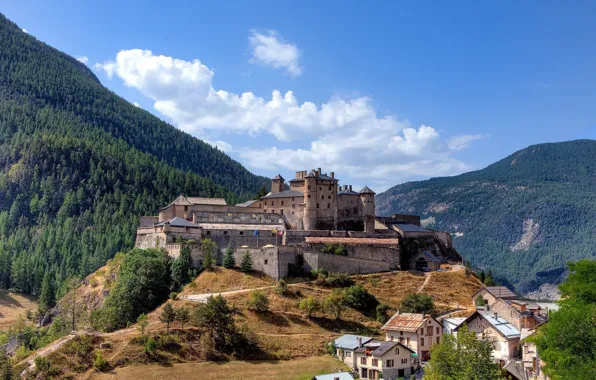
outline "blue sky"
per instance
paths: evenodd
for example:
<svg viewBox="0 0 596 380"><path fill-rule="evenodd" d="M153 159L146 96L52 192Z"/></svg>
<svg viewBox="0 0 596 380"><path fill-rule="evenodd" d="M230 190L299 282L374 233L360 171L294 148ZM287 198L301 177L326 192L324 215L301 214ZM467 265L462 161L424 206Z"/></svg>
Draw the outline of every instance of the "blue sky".
<svg viewBox="0 0 596 380"><path fill-rule="evenodd" d="M75 57L83 57L105 86L177 127L218 146L255 173L271 176L279 172L289 180L295 171L319 167L326 171L335 171L344 184L365 185L379 191L405 181L458 173L481 168L530 144L596 137L596 48L596 3L587 1L568 4L553 1L501 2L356 2L352 1L258 2L176 2L176 6L139 1L108 1L97 2L4 0L0 10L35 37Z"/></svg>

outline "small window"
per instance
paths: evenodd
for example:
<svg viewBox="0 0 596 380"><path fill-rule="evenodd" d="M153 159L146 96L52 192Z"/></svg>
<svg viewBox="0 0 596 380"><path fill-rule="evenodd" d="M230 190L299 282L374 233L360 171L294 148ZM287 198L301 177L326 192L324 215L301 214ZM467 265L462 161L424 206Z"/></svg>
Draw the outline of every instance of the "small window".
<svg viewBox="0 0 596 380"><path fill-rule="evenodd" d="M294 209L295 208L295 204L292 204L292 208Z"/></svg>
<svg viewBox="0 0 596 380"><path fill-rule="evenodd" d="M272 215L274 212L273 208L271 211Z"/></svg>
<svg viewBox="0 0 596 380"><path fill-rule="evenodd" d="M326 208L330 209L330 203L327 204L328 207Z"/></svg>
<svg viewBox="0 0 596 380"><path fill-rule="evenodd" d="M331 195L330 196L329 194L328 199L331 199Z"/></svg>
<svg viewBox="0 0 596 380"><path fill-rule="evenodd" d="M360 361L361 363L361 365L365 365L367 364L367 360L366 357L362 357Z"/></svg>
<svg viewBox="0 0 596 380"><path fill-rule="evenodd" d="M408 359L407 358L403 358L402 360L401 358L401 363L403 364L407 364L408 363Z"/></svg>
<svg viewBox="0 0 596 380"><path fill-rule="evenodd" d="M266 213L267 211L265 208L264 212Z"/></svg>
<svg viewBox="0 0 596 380"><path fill-rule="evenodd" d="M308 186L308 190L311 190L311 186L309 184Z"/></svg>
<svg viewBox="0 0 596 380"><path fill-rule="evenodd" d="M332 186L329 186L329 191L333 190L332 189Z"/></svg>
<svg viewBox="0 0 596 380"><path fill-rule="evenodd" d="M421 346L424 346L425 344L424 338L421 338Z"/></svg>
<svg viewBox="0 0 596 380"><path fill-rule="evenodd" d="M292 202L295 200L293 196L292 198Z"/></svg>
<svg viewBox="0 0 596 380"><path fill-rule="evenodd" d="M440 331L438 330L441 328L437 327L436 328L436 335L439 335Z"/></svg>
<svg viewBox="0 0 596 380"><path fill-rule="evenodd" d="M308 198L311 198L311 196L312 195L308 194Z"/></svg>
<svg viewBox="0 0 596 380"><path fill-rule="evenodd" d="M319 204L317 204L317 208L319 208Z"/></svg>
<svg viewBox="0 0 596 380"><path fill-rule="evenodd" d="M322 187L320 187L320 191L322 191Z"/></svg>
<svg viewBox="0 0 596 380"><path fill-rule="evenodd" d="M284 201L282 199L281 204L282 207L284 205Z"/></svg>
<svg viewBox="0 0 596 380"><path fill-rule="evenodd" d="M211 235L211 231L207 231L207 235Z"/></svg>
<svg viewBox="0 0 596 380"><path fill-rule="evenodd" d="M228 231L223 231L223 234L226 235L228 234Z"/></svg>
<svg viewBox="0 0 596 380"><path fill-rule="evenodd" d="M395 350L395 354L398 355L399 355L400 351L399 352L399 348L396 348Z"/></svg>
<svg viewBox="0 0 596 380"><path fill-rule="evenodd" d="M403 336L403 331L400 331L400 336Z"/></svg>
<svg viewBox="0 0 596 380"><path fill-rule="evenodd" d="M271 205L274 206L275 206L275 201L272 201Z"/></svg>
<svg viewBox="0 0 596 380"><path fill-rule="evenodd" d="M436 343L439 344L440 342L440 338L438 335L436 338Z"/></svg>
<svg viewBox="0 0 596 380"><path fill-rule="evenodd" d="M346 351L345 354L346 357L351 357L351 352L350 351Z"/></svg>
<svg viewBox="0 0 596 380"><path fill-rule="evenodd" d="M266 258L264 261L265 266L266 265L268 264L268 260Z"/></svg>
<svg viewBox="0 0 596 380"><path fill-rule="evenodd" d="M321 199L324 199L324 195L321 195Z"/></svg>
<svg viewBox="0 0 596 380"><path fill-rule="evenodd" d="M244 231L240 231L239 233L240 235L244 235Z"/></svg>
<svg viewBox="0 0 596 380"><path fill-rule="evenodd" d="M378 367L378 359L372 359L372 366L374 367Z"/></svg>
<svg viewBox="0 0 596 380"><path fill-rule="evenodd" d="M264 203L265 207L267 205L267 201L265 201Z"/></svg>
<svg viewBox="0 0 596 380"><path fill-rule="evenodd" d="M280 214L283 215L284 214L284 210L282 209L280 209Z"/></svg>
<svg viewBox="0 0 596 380"><path fill-rule="evenodd" d="M394 367L394 360L387 360L386 363L386 367L390 368Z"/></svg>

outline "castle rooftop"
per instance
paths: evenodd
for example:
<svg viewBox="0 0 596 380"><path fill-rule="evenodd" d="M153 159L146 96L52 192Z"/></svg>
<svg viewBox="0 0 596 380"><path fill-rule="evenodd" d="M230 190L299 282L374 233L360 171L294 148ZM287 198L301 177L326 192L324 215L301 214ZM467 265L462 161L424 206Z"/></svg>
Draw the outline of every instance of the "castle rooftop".
<svg viewBox="0 0 596 380"><path fill-rule="evenodd" d="M304 197L304 193L298 191L292 190L286 190L280 192L274 193L270 193L261 198L262 199L278 198L297 197Z"/></svg>

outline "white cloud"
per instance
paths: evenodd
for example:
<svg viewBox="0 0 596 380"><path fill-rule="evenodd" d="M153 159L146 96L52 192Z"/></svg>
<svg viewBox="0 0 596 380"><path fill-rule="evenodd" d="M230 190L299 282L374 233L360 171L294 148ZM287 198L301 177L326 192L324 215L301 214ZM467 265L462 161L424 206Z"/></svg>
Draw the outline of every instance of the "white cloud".
<svg viewBox="0 0 596 380"><path fill-rule="evenodd" d="M87 64L89 60L87 56L77 56L76 59L84 64Z"/></svg>
<svg viewBox="0 0 596 380"><path fill-rule="evenodd" d="M115 74L128 86L136 89L154 101L154 108L171 120L174 125L217 146L227 152L232 152L250 167L271 170L279 169L298 170L305 168L324 167L353 178L359 177L370 180L381 187L416 178L460 173L471 168L453 156L454 151L462 149L482 135L457 136L445 140L432 126L422 125L414 128L407 120L399 120L391 115L378 115L372 99L367 97L349 98L334 97L319 105L309 102L299 103L292 90L283 94L274 89L269 100L249 92L238 94L213 88L214 72L197 59L191 62L164 56L154 55L151 51L134 49L119 52L115 60L93 66L111 77ZM282 143L293 141L293 145L305 148L278 148L272 139L245 139L244 146L236 146L212 137L227 134L244 134L250 136L270 135ZM261 140L269 140L265 147Z"/></svg>
<svg viewBox="0 0 596 380"><path fill-rule="evenodd" d="M296 45L288 43L275 31L269 31L265 35L253 30L249 39L250 46L252 50L252 56L249 62L260 64L278 69L284 69L286 73L292 77L300 76L303 70L299 63L300 52Z"/></svg>
<svg viewBox="0 0 596 380"><path fill-rule="evenodd" d="M473 135L466 135L454 136L448 139L448 147L452 150L461 150L467 148L474 141L489 137L488 135L480 134L475 134Z"/></svg>
<svg viewBox="0 0 596 380"><path fill-rule="evenodd" d="M22 30L23 32L28 34L28 30L24 28L22 28Z"/></svg>

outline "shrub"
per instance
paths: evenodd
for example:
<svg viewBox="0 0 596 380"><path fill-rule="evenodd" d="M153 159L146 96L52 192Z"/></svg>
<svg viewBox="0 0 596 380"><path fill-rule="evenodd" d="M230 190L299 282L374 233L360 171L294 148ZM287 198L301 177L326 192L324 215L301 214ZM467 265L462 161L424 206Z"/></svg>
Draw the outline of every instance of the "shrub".
<svg viewBox="0 0 596 380"><path fill-rule="evenodd" d="M276 288L276 292L281 296L287 296L291 293L288 287L288 285L286 281L282 279L281 280L280 279Z"/></svg>
<svg viewBox="0 0 596 380"><path fill-rule="evenodd" d="M252 311L258 312L260 313L268 311L269 307L269 303L268 299L265 294L259 291L252 291L249 298L248 305L248 309Z"/></svg>
<svg viewBox="0 0 596 380"><path fill-rule="evenodd" d="M315 313L319 311L321 307L320 303L314 298L309 296L309 297L300 301L299 306L300 310L306 312L307 316L307 317L311 317L313 313Z"/></svg>
<svg viewBox="0 0 596 380"><path fill-rule="evenodd" d="M137 319L137 328L143 337L145 334L145 330L148 325L148 318L146 314L141 314Z"/></svg>
<svg viewBox="0 0 596 380"><path fill-rule="evenodd" d="M176 291L172 292L169 294L169 298L172 300L176 300L178 296L178 292L174 292Z"/></svg>
<svg viewBox="0 0 596 380"><path fill-rule="evenodd" d="M252 266L253 264L251 255L249 251L247 249L243 255L242 262L240 268L242 272L250 272L253 270Z"/></svg>
<svg viewBox="0 0 596 380"><path fill-rule="evenodd" d="M475 306L481 307L486 305L486 300L480 295L478 295L475 299Z"/></svg>
<svg viewBox="0 0 596 380"><path fill-rule="evenodd" d="M376 320L381 323L385 323L387 322L389 318L388 319L387 311L391 308L387 305L383 304L379 304L376 308Z"/></svg>
<svg viewBox="0 0 596 380"><path fill-rule="evenodd" d="M189 310L185 307L181 307L177 309L175 313L175 317L176 321L180 322L182 331L184 328L184 324L186 324L190 319L190 314Z"/></svg>
<svg viewBox="0 0 596 380"><path fill-rule="evenodd" d="M38 371L42 373L48 373L51 367L51 364L47 357L43 356L36 356L34 359L35 366Z"/></svg>
<svg viewBox="0 0 596 380"><path fill-rule="evenodd" d="M102 351L100 350L96 350L96 356L93 362L93 367L99 371L101 372L105 372L109 370L111 368L110 367L107 361L103 358Z"/></svg>
<svg viewBox="0 0 596 380"><path fill-rule="evenodd" d="M342 273L330 273L326 275L322 273L318 273L318 277L315 283L320 286L341 288L351 286L355 283L348 274Z"/></svg>
<svg viewBox="0 0 596 380"><path fill-rule="evenodd" d="M149 338L146 342L144 346L144 351L145 355L149 357L153 357L155 354L157 350L157 345L156 341L152 338Z"/></svg>
<svg viewBox="0 0 596 380"><path fill-rule="evenodd" d="M160 335L156 341L156 345L157 349L163 350L166 351L170 351L175 350L180 347L179 339L174 335L167 334L165 335Z"/></svg>
<svg viewBox="0 0 596 380"><path fill-rule="evenodd" d="M214 258L217 251L217 247L216 243L209 239L203 239L201 245L201 250L204 256L203 263L203 268L208 271L212 270L216 263Z"/></svg>
<svg viewBox="0 0 596 380"><path fill-rule="evenodd" d="M400 312L413 313L424 313L428 314L432 312L434 307L433 300L431 296L425 294L419 293L410 293L403 298L400 303Z"/></svg>
<svg viewBox="0 0 596 380"><path fill-rule="evenodd" d="M364 312L371 312L377 307L379 303L375 296L370 294L362 285L355 285L345 289L346 305L354 309Z"/></svg>
<svg viewBox="0 0 596 380"><path fill-rule="evenodd" d="M326 349L327 347L327 352L331 355L335 357L337 354L337 349L334 343L334 341L328 343Z"/></svg>

